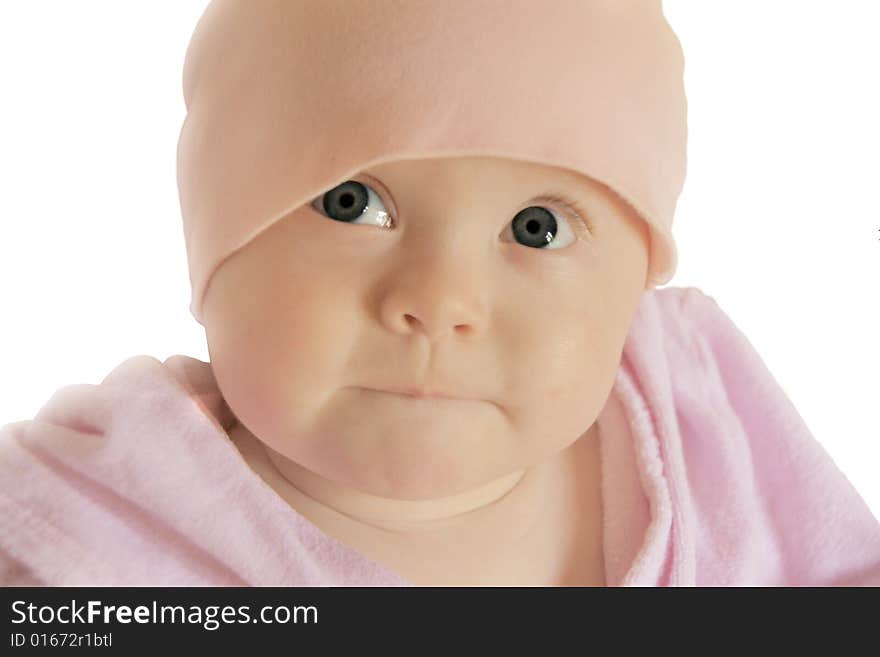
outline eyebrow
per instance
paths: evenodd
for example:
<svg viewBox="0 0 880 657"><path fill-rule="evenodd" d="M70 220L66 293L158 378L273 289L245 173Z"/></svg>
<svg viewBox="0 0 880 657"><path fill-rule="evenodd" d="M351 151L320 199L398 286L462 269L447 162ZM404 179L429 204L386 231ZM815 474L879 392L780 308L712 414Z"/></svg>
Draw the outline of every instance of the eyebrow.
<svg viewBox="0 0 880 657"><path fill-rule="evenodd" d="M561 178L564 182L568 195L572 196L574 201L578 202L590 216L600 216L602 212L601 208L618 199L627 205L629 203L617 193L614 189L595 179L584 180L581 176L566 172ZM612 202L609 196L615 197Z"/></svg>

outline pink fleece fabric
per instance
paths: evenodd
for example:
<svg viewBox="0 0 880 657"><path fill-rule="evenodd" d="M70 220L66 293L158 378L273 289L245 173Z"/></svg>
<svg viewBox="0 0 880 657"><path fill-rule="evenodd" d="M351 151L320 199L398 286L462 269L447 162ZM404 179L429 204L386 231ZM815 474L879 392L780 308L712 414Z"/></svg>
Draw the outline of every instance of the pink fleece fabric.
<svg viewBox="0 0 880 657"><path fill-rule="evenodd" d="M609 586L880 586L880 525L854 487L812 435L753 347L714 301L696 288L669 287L645 292L629 332L614 387L599 418L606 580ZM290 507L248 467L225 431L231 420L207 363L180 354L162 362L148 355L125 360L98 385L71 385L59 389L34 419L0 427L0 585L71 586L408 586L410 582L318 529Z"/></svg>

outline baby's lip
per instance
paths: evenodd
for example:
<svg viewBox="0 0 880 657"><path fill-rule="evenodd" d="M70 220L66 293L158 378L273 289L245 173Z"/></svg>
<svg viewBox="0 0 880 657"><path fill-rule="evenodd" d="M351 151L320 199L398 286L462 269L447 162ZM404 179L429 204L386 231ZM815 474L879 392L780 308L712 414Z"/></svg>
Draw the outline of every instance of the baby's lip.
<svg viewBox="0 0 880 657"><path fill-rule="evenodd" d="M419 399L440 399L463 400L464 398L439 390L422 389L411 386L403 386L399 387L391 387L380 390L394 394L410 396Z"/></svg>

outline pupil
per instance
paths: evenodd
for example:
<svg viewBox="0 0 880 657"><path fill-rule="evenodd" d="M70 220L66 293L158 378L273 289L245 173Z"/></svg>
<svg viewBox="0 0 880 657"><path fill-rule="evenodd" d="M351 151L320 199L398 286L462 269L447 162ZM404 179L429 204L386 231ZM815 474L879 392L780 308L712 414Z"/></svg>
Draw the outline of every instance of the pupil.
<svg viewBox="0 0 880 657"><path fill-rule="evenodd" d="M343 206L347 208L351 206L354 201L353 195L349 193L346 193L341 196L340 201Z"/></svg>
<svg viewBox="0 0 880 657"><path fill-rule="evenodd" d="M531 220L527 222L527 230L532 233L536 232L539 228L539 224L540 223L535 220Z"/></svg>

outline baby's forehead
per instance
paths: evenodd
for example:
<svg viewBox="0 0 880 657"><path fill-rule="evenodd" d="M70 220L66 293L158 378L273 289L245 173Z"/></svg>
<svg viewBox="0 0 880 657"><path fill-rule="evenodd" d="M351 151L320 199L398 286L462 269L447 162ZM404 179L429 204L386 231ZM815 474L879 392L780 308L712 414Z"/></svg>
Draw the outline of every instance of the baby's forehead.
<svg viewBox="0 0 880 657"><path fill-rule="evenodd" d="M433 180L441 184L448 182L499 184L533 185L538 187L547 186L595 194L602 193L602 185L584 174L573 170L533 161L501 157L476 155L472 156L457 156L394 160L365 167L360 171L389 183L409 184Z"/></svg>

